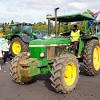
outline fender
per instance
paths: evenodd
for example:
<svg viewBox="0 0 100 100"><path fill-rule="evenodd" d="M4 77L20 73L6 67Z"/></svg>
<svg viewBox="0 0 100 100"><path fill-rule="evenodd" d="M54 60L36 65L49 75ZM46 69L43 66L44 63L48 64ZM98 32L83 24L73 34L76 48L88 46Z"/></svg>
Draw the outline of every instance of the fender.
<svg viewBox="0 0 100 100"><path fill-rule="evenodd" d="M17 34L15 35L11 35L10 41L11 39L11 42L13 38L20 37L18 38L22 39L23 42L28 43L29 43L30 39L31 41L31 36L29 36L26 34Z"/></svg>
<svg viewBox="0 0 100 100"><path fill-rule="evenodd" d="M87 40L97 39L95 40L100 40L100 33L94 33L96 34L92 35L88 38L82 38L82 40L89 41Z"/></svg>
<svg viewBox="0 0 100 100"><path fill-rule="evenodd" d="M30 36L26 34L23 34L20 36L22 40L26 43L29 43L30 39L31 41L31 36Z"/></svg>
<svg viewBox="0 0 100 100"><path fill-rule="evenodd" d="M93 34L93 38L99 40L99 44L100 42L100 32L96 33L94 36Z"/></svg>

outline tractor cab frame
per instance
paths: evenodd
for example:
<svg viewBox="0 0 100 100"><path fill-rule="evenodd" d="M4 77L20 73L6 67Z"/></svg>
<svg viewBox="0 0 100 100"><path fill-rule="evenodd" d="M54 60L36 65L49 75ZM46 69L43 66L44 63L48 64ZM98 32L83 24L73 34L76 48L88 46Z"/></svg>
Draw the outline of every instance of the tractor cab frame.
<svg viewBox="0 0 100 100"><path fill-rule="evenodd" d="M84 30L83 28L81 32L80 31L81 35L79 41L78 52L76 56L78 57L82 57L81 56L83 52L84 46L85 46L84 42L86 39L86 41L90 39L94 38L98 39L98 37L96 37L95 38L94 33L95 35L97 30L95 30L95 32L90 31L94 29L91 29L94 27L92 26L87 27L88 20L89 21L93 21L94 19L90 14L84 13L82 14L75 14L71 15L59 16L57 18L50 16L47 17L48 21L48 34L51 34L51 21L55 21L56 18L57 20L56 24L57 23L59 23L55 26L57 26L57 29L55 29L55 33L57 33L56 36L59 36L60 32L61 23L66 23L68 25L72 23L70 22L75 22L80 23L81 21L81 25L83 22L84 26ZM71 29L67 31L62 34L61 35L67 38L70 38ZM70 44L68 45L71 45L71 41Z"/></svg>
<svg viewBox="0 0 100 100"><path fill-rule="evenodd" d="M32 32L32 24L28 23L16 23L18 24L13 24L9 25L11 26L11 33L14 34L20 34L20 32L23 33L27 33L31 34Z"/></svg>

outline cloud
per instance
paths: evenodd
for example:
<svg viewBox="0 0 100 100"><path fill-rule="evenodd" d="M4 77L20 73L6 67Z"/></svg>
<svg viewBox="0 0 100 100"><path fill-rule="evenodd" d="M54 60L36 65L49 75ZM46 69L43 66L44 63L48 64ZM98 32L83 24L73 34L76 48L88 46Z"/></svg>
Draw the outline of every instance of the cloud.
<svg viewBox="0 0 100 100"><path fill-rule="evenodd" d="M0 0L0 22L7 22L12 20L12 19L16 21L25 22L30 22L34 23L32 22L45 21L46 19L46 15L49 14L50 14L54 15L54 8L56 7L60 7L59 12L58 10L58 15L59 15L63 14L62 15L75 12L81 12L87 9L90 9L94 11L98 11L100 8L100 0L91 0L91 2L86 0L76 0L78 1L74 0L7 0L9 1L5 0Z"/></svg>
<svg viewBox="0 0 100 100"><path fill-rule="evenodd" d="M89 6L84 2L72 2L67 5L69 6L76 9L81 10L87 8Z"/></svg>

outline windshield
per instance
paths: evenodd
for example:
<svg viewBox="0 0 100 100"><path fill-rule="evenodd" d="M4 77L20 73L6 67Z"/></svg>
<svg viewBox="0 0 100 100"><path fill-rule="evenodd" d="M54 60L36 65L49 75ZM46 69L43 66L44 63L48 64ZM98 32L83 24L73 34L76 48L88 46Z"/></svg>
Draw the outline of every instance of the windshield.
<svg viewBox="0 0 100 100"><path fill-rule="evenodd" d="M32 26L23 26L22 31L24 33L32 33Z"/></svg>
<svg viewBox="0 0 100 100"><path fill-rule="evenodd" d="M12 26L11 29L12 33L16 34L20 33L21 29L19 25L15 26Z"/></svg>
<svg viewBox="0 0 100 100"><path fill-rule="evenodd" d="M34 35L39 39L43 39L43 38L48 36L48 33L45 31L34 31Z"/></svg>

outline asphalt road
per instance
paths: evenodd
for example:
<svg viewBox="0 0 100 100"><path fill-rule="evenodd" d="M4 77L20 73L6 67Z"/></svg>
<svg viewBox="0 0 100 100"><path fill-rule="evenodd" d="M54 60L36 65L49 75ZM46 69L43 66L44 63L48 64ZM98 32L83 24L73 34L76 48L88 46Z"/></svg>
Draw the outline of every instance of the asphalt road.
<svg viewBox="0 0 100 100"><path fill-rule="evenodd" d="M99 75L95 77L91 77L83 75L80 75L80 77L79 81L75 90L68 94L64 95L65 94L60 94L56 93L53 91L52 90L49 86L49 80L47 79L41 79L41 78L35 82L31 84L25 85L21 85L15 84L15 83L11 81L9 74L9 64L5 64L7 65L3 66L2 70L0 70L0 100L100 100L100 75Z"/></svg>

